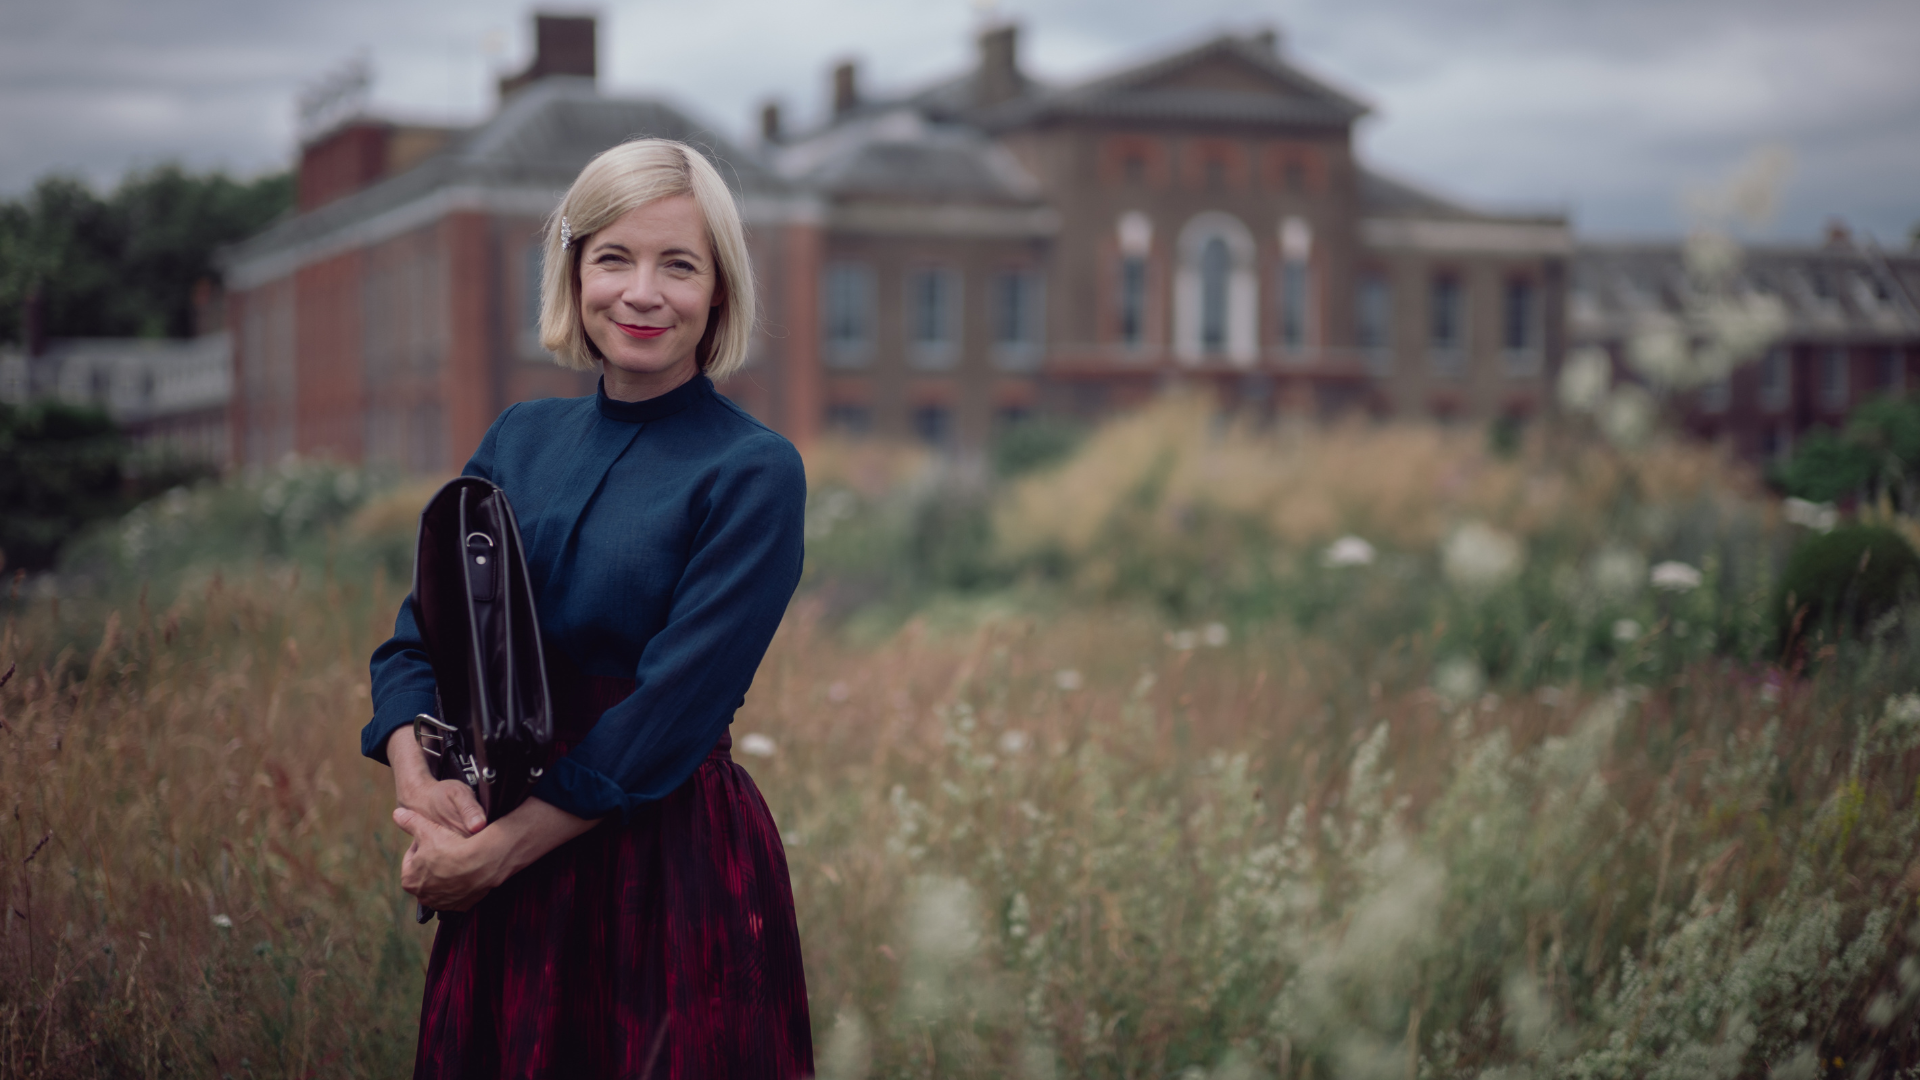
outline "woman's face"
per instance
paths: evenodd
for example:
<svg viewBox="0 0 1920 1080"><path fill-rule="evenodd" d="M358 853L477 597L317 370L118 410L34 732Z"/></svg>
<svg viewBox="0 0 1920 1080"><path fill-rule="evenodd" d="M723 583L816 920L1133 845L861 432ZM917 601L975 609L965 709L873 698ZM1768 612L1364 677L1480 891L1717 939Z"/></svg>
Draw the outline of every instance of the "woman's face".
<svg viewBox="0 0 1920 1080"><path fill-rule="evenodd" d="M720 300L718 276L704 220L692 196L673 196L635 208L585 239L579 269L584 330L601 354L607 395L620 400L641 400L663 394L692 378L699 370L695 351Z"/></svg>

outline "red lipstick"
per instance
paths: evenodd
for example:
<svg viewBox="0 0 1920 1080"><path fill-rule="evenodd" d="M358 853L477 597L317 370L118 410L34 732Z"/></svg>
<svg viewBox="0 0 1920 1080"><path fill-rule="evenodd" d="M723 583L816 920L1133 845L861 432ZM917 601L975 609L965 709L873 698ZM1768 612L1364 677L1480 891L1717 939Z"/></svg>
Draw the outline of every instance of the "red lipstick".
<svg viewBox="0 0 1920 1080"><path fill-rule="evenodd" d="M666 332L668 328L662 327L632 326L615 322L614 325L622 332L631 337L642 339L649 339L656 338Z"/></svg>

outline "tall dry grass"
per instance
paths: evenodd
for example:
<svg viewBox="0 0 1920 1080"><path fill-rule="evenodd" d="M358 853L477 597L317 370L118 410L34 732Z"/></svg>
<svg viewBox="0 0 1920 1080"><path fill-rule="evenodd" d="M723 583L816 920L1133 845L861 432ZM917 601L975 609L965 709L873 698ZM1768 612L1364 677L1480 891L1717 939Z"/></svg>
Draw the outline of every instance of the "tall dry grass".
<svg viewBox="0 0 1920 1080"><path fill-rule="evenodd" d="M849 633L834 581L815 578L783 624L733 730L767 736L771 753L740 757L764 789L788 844L823 1077L1565 1077L1914 1075L1920 1002L1920 653L1901 623L1818 656L1815 671L1781 671L1706 629L1751 616L1712 560L1767 544L1768 510L1707 454L1622 460L1574 447L1506 461L1447 431L1236 434L1176 401L1154 423L1097 433L1077 457L992 501L993 543L1064 549L1070 572L1131 543L1134 563L1192 580L1251 557L1295 566L1276 616L1207 622L1143 592L1012 575L988 601L926 606L864 636ZM217 575L183 555L166 593L9 600L0 659L18 669L0 692L0 892L0 1076L393 1076L408 1070L428 935L398 888L387 773L356 753L367 707L365 657L386 632L406 583L381 569L425 490L376 498L303 547L325 563L252 562ZM824 506L809 506L814 551L853 538L829 568L894 557L930 534L893 508L939 497L915 463L856 447L809 464ZM1523 537L1532 562L1494 591L1456 588L1434 548L1462 518ZM1703 584L1687 595L1651 594L1645 568L1689 544L1707 555ZM1350 528L1388 549L1374 565L1325 569L1317 545ZM145 559L166 529L191 543L196 519L184 509L143 526ZM1616 564L1631 569L1624 593L1595 592ZM1219 563L1180 552L1231 535ZM1258 529L1208 533L1221 513ZM1506 669L1477 660L1512 645Z"/></svg>

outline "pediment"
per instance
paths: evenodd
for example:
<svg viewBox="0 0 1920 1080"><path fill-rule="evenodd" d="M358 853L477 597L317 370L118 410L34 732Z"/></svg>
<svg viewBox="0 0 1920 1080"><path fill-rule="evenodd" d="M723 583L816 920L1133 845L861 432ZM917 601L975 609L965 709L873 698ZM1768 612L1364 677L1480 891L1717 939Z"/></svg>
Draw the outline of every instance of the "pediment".
<svg viewBox="0 0 1920 1080"><path fill-rule="evenodd" d="M1160 71L1125 88L1132 91L1204 91L1270 95L1289 98L1303 96L1300 88L1279 77L1273 72L1259 67L1236 55L1215 52L1197 57L1171 70Z"/></svg>

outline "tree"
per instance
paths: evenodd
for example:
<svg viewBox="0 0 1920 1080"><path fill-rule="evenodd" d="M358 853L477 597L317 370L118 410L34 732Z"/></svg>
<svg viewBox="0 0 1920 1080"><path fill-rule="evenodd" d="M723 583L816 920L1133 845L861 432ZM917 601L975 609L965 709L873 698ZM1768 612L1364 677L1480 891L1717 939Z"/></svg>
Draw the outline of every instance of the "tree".
<svg viewBox="0 0 1920 1080"><path fill-rule="evenodd" d="M197 176L170 164L128 175L111 195L102 199L82 180L57 175L45 177L22 199L0 203L0 340L22 342L24 307L30 294L39 292L44 330L50 336L189 336L193 331L193 290L198 281L215 275L214 251L260 230L292 205L293 179L285 173L242 182L217 172Z"/></svg>

